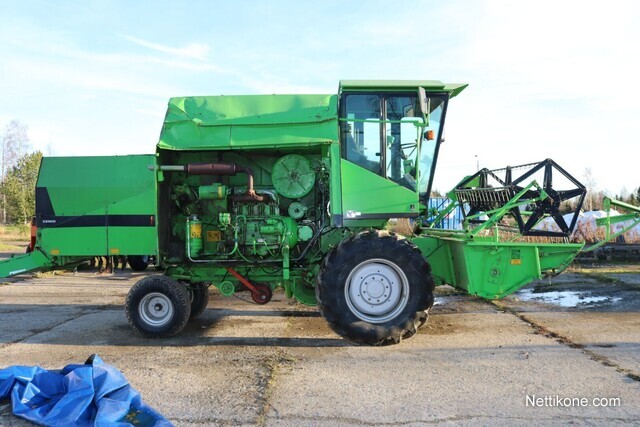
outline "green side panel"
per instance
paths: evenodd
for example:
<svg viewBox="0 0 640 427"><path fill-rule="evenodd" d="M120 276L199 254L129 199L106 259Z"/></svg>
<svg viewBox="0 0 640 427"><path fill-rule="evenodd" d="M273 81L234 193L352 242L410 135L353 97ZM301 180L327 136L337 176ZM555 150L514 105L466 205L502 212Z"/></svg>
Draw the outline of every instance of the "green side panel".
<svg viewBox="0 0 640 427"><path fill-rule="evenodd" d="M106 254L115 255L153 255L157 254L157 231L156 227L108 227L107 249Z"/></svg>
<svg viewBox="0 0 640 427"><path fill-rule="evenodd" d="M417 237L410 240L417 245L429 263L432 269L432 274L437 284L449 284L453 286L457 283L454 266L459 264L454 260L450 245L443 239L439 239L428 237Z"/></svg>
<svg viewBox="0 0 640 427"><path fill-rule="evenodd" d="M63 228L44 228L38 230L38 241L37 245L46 253L52 256L99 256L108 255L107 232L106 227L65 227Z"/></svg>
<svg viewBox="0 0 640 427"><path fill-rule="evenodd" d="M477 241L468 241L461 239L454 239L427 237L419 237L412 240L420 249L430 263L436 283L448 284L486 299L498 299L515 292L523 286L548 274L556 274L564 270L573 260L582 248L583 244L539 243L520 243Z"/></svg>
<svg viewBox="0 0 640 427"><path fill-rule="evenodd" d="M45 269L53 265L50 259L41 252L37 250L27 254L14 257L0 261L0 277L8 277L27 272L41 269Z"/></svg>
<svg viewBox="0 0 640 427"><path fill-rule="evenodd" d="M338 227L342 226L342 210L341 177L341 161L340 144L334 143L329 146L328 154L330 165L330 198L331 202L329 207L331 216L331 226Z"/></svg>
<svg viewBox="0 0 640 427"><path fill-rule="evenodd" d="M338 103L336 95L250 95L240 96L184 97L170 99L166 116L157 149L186 150L214 150L236 148L280 147L287 146L292 148L329 143L338 140L338 126L337 117Z"/></svg>
<svg viewBox="0 0 640 427"><path fill-rule="evenodd" d="M133 155L127 156L84 157L43 157L36 188L37 196L36 206L38 225L38 245L48 254L55 256L141 255L157 254L157 194L155 174L148 166L155 166L155 155Z"/></svg>
<svg viewBox="0 0 640 427"><path fill-rule="evenodd" d="M342 159L341 164L342 190L342 207L345 219L365 219L367 215L374 215L378 214L391 218L401 215L418 215L419 201L417 193L399 185L351 162Z"/></svg>
<svg viewBox="0 0 640 427"><path fill-rule="evenodd" d="M83 215L95 212L104 212L109 205L112 213L122 214L139 213L155 214L155 181L154 172L149 170L148 166L155 165L155 155L133 155L127 156L81 157L43 157L36 187L46 187L56 215Z"/></svg>

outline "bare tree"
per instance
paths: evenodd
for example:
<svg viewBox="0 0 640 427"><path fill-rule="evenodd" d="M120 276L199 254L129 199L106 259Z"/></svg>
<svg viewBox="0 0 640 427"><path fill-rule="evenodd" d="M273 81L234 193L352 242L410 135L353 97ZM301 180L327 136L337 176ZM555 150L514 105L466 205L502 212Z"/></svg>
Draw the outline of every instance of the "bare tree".
<svg viewBox="0 0 640 427"><path fill-rule="evenodd" d="M589 211L593 210L595 206L596 190L596 181L593 175L591 168L585 168L583 173L584 183L587 189L587 194L585 200L584 207L585 211Z"/></svg>
<svg viewBox="0 0 640 427"><path fill-rule="evenodd" d="M622 201L624 201L626 202L629 196L629 193L626 187L627 186L623 186L618 194L617 198Z"/></svg>
<svg viewBox="0 0 640 427"><path fill-rule="evenodd" d="M12 120L5 128L4 133L1 138L2 146L2 160L0 164L1 172L0 177L4 185L5 178L7 173L30 148L30 143L27 132L29 128L17 120ZM4 190L2 193L2 223L6 223L6 196Z"/></svg>

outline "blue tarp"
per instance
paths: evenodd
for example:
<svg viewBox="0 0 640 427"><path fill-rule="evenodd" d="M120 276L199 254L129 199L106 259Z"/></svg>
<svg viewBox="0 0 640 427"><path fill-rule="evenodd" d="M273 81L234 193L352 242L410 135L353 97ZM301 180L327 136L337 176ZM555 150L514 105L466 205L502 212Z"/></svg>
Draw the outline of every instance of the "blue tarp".
<svg viewBox="0 0 640 427"><path fill-rule="evenodd" d="M59 372L51 372L37 366L15 366L0 370L0 400L11 398L13 414L35 423L50 426L153 426L157 427L172 426L164 417L143 403L139 393L131 387L125 377L115 368L105 363L96 355L92 355L84 365L69 365Z"/></svg>

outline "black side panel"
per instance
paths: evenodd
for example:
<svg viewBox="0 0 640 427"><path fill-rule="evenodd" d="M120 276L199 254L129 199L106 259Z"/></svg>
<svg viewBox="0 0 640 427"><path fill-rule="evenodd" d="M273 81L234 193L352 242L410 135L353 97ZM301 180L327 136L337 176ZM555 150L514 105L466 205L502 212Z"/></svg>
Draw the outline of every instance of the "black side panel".
<svg viewBox="0 0 640 427"><path fill-rule="evenodd" d="M36 216L39 218L43 216L48 216L52 217L56 215L49 195L47 187L36 187L35 199L36 211Z"/></svg>
<svg viewBox="0 0 640 427"><path fill-rule="evenodd" d="M93 215L71 216L37 216L37 227L42 228L81 227L112 227L116 226L123 227L151 227L155 226L155 215L131 215Z"/></svg>

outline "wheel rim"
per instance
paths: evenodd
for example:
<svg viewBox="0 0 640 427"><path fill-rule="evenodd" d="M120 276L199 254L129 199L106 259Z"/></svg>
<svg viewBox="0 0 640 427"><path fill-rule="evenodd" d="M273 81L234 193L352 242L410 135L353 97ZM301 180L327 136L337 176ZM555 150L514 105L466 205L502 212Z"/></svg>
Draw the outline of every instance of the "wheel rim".
<svg viewBox="0 0 640 427"><path fill-rule="evenodd" d="M372 323L381 323L391 320L404 310L408 303L409 287L408 279L402 270L394 263L385 259L372 259L363 262L356 266L347 277L345 289L345 296L347 304L354 315L360 319Z"/></svg>
<svg viewBox="0 0 640 427"><path fill-rule="evenodd" d="M146 294L139 304L139 310L142 320L146 323L152 326L162 326L168 323L172 319L174 312L174 306L170 299L164 294L157 292Z"/></svg>

